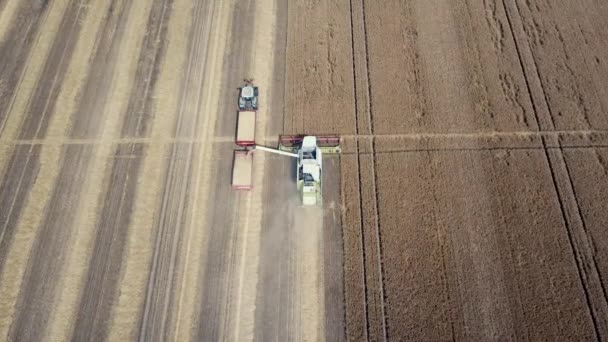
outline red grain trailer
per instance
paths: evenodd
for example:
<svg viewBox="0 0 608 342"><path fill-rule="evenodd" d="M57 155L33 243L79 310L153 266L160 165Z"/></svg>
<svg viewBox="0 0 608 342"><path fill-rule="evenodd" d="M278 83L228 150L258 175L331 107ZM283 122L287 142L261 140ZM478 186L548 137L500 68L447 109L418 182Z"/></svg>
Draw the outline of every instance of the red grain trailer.
<svg viewBox="0 0 608 342"><path fill-rule="evenodd" d="M240 146L250 146L255 145L255 135L256 111L239 111L238 114L237 121L236 144Z"/></svg>
<svg viewBox="0 0 608 342"><path fill-rule="evenodd" d="M233 167L232 178L232 185L233 189L238 190L243 190L247 191L252 189L252 180L253 158L253 153L243 150L235 150L234 153Z"/></svg>

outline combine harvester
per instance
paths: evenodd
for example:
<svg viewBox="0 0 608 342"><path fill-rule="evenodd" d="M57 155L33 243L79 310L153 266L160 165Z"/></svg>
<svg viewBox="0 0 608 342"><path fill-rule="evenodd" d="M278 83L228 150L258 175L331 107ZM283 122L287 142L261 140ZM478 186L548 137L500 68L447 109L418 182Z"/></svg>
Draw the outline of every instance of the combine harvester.
<svg viewBox="0 0 608 342"><path fill-rule="evenodd" d="M311 136L303 135L284 135L279 137L279 148L272 148L255 144L255 112L252 120L242 119L240 109L237 123L237 132L236 143L243 148L235 151L234 156L232 183L233 188L237 190L248 190L252 189L253 151L263 151L291 157L297 159L296 174L296 187L299 193L303 206L322 205L322 157L324 153L340 153L340 138L332 135ZM243 92L242 90L239 97L239 110L241 107ZM255 88L255 96L257 97L257 87ZM243 106L243 110L251 109ZM257 109L257 98L255 101Z"/></svg>

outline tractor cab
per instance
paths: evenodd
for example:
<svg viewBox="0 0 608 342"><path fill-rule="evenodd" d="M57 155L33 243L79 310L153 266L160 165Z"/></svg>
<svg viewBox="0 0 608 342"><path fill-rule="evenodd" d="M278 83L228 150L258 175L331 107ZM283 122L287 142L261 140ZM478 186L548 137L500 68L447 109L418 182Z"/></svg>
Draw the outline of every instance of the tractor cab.
<svg viewBox="0 0 608 342"><path fill-rule="evenodd" d="M240 88L238 105L240 111L249 110L258 110L258 87L248 84L245 86Z"/></svg>

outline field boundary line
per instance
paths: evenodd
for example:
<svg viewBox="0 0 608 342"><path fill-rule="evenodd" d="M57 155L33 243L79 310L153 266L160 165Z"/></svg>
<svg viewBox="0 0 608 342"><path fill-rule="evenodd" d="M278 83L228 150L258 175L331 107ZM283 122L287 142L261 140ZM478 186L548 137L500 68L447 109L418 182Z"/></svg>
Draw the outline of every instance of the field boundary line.
<svg viewBox="0 0 608 342"><path fill-rule="evenodd" d="M568 137L599 137L608 139L608 130L562 130L560 131L523 131L501 132L494 131L484 132L440 133L406 133L384 134L340 134L341 139L443 139L447 138L460 139L501 138L524 138L555 137L559 138ZM21 145L89 145L112 144L189 144L207 142L199 137L169 137L165 138L145 137L90 138L50 137L49 138L33 139L4 139L0 138L0 145L8 145L12 146ZM210 139L212 143L230 143L235 142L234 136L217 136ZM276 141L277 136L267 136L263 139L267 141Z"/></svg>
<svg viewBox="0 0 608 342"><path fill-rule="evenodd" d="M608 148L608 144L603 144L601 145L568 145L560 147L545 146L547 147L539 146L508 146L486 147L457 147L449 148L451 147L439 148L423 148L401 149L395 149L370 152L341 152L342 155L353 155L358 154L362 155L375 154L385 154L408 153L435 152L442 152L453 151L457 152L478 151L492 151L511 150L509 151L518 150L524 151L541 150L546 150L569 149L573 150L580 149Z"/></svg>
<svg viewBox="0 0 608 342"><path fill-rule="evenodd" d="M605 135L608 139L608 130L563 130L559 131L519 131L501 132L497 131L479 132L469 132L425 133L405 133L383 134L359 134L355 135L343 134L339 136L344 139L351 138L378 138L383 139L392 138L428 139L439 138L508 138L513 137L518 138L539 137L544 136L549 137L580 136Z"/></svg>

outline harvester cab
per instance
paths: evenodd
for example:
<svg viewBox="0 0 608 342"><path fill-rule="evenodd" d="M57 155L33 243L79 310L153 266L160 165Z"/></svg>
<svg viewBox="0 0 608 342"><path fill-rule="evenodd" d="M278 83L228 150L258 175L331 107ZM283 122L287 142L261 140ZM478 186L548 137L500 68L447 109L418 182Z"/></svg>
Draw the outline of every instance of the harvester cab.
<svg viewBox="0 0 608 342"><path fill-rule="evenodd" d="M245 86L239 88L239 93L238 106L240 111L253 110L258 110L258 87L253 85L251 80L245 80Z"/></svg>
<svg viewBox="0 0 608 342"><path fill-rule="evenodd" d="M340 141L340 137L335 135L318 135L314 136L294 135L283 135L279 137L279 150L293 153L297 153L298 157L296 176L297 188L304 206L322 205L322 180L323 158L323 154L336 154L341 152Z"/></svg>
<svg viewBox="0 0 608 342"><path fill-rule="evenodd" d="M303 138L301 146L298 153L297 174L297 187L301 194L302 204L306 206L314 205L322 203L322 151L318 148L316 138L315 136L307 136Z"/></svg>

